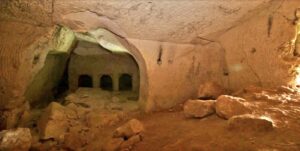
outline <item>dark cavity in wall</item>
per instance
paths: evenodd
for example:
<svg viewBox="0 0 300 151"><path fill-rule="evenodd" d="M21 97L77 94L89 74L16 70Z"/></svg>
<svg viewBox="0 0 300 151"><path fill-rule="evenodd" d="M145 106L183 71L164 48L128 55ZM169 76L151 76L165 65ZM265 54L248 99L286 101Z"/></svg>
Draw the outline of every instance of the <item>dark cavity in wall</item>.
<svg viewBox="0 0 300 151"><path fill-rule="evenodd" d="M120 91L131 91L132 89L132 76L128 74L122 74L119 79L119 87Z"/></svg>
<svg viewBox="0 0 300 151"><path fill-rule="evenodd" d="M100 79L100 88L104 90L111 91L113 90L113 81L110 75L102 75Z"/></svg>
<svg viewBox="0 0 300 151"><path fill-rule="evenodd" d="M80 75L78 79L78 87L88 87L92 88L93 86L93 80L91 76L89 75Z"/></svg>
<svg viewBox="0 0 300 151"><path fill-rule="evenodd" d="M157 64L160 65L162 64L162 55L163 51L162 46L160 46L159 51L158 59L157 60Z"/></svg>
<svg viewBox="0 0 300 151"><path fill-rule="evenodd" d="M252 54L256 53L257 49L256 51L256 48L252 48L251 51Z"/></svg>
<svg viewBox="0 0 300 151"><path fill-rule="evenodd" d="M273 23L273 17L271 14L268 19L268 37L270 37Z"/></svg>

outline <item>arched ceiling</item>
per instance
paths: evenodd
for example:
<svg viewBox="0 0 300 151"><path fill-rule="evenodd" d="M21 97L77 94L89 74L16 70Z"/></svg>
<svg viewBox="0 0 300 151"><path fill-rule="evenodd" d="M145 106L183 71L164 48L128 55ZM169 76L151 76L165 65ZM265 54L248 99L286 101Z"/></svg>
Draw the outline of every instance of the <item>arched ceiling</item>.
<svg viewBox="0 0 300 151"><path fill-rule="evenodd" d="M70 28L74 31L79 32L87 32L94 29L101 28L111 31L119 36L128 38L160 41L182 43L194 43L208 36L217 33L221 33L238 25L245 20L253 15L257 15L263 10L274 11L280 7L285 0L2 0L0 4L0 20L9 19L17 20L25 23L34 24L40 26L51 26L54 24L60 24ZM290 1L298 1L296 0L287 0ZM286 16L289 18L292 16Z"/></svg>
<svg viewBox="0 0 300 151"><path fill-rule="evenodd" d="M131 38L164 41L183 43L190 43L198 37L202 37L210 34L230 28L233 26L245 16L262 6L268 5L273 1L269 0L187 0L71 0L61 0L55 1L54 8L54 19L56 22L70 25L77 30L84 30L99 27L108 28L117 34Z"/></svg>

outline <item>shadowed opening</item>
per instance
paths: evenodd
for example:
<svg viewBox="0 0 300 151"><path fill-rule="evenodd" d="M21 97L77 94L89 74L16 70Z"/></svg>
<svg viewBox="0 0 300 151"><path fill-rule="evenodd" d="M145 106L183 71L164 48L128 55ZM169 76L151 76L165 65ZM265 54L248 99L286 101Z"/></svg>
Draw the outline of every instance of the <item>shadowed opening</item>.
<svg viewBox="0 0 300 151"><path fill-rule="evenodd" d="M107 75L103 75L102 77L101 75L100 82L100 88L102 88L104 90L112 91L113 89L113 81L111 77L112 76Z"/></svg>
<svg viewBox="0 0 300 151"><path fill-rule="evenodd" d="M122 91L131 91L132 89L132 76L128 74L122 74L119 79L119 90Z"/></svg>
<svg viewBox="0 0 300 151"><path fill-rule="evenodd" d="M78 87L93 87L92 79L91 76L87 75L80 75L79 79L78 80Z"/></svg>

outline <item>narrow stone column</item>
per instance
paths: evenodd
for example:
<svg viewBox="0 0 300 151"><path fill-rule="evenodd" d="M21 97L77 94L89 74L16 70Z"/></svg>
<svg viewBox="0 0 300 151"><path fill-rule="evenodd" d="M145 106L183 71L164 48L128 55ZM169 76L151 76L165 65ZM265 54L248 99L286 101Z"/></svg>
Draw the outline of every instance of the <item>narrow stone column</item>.
<svg viewBox="0 0 300 151"><path fill-rule="evenodd" d="M100 80L99 82L100 78L98 75L94 75L92 76L93 80L93 88L99 88L100 86Z"/></svg>
<svg viewBox="0 0 300 151"><path fill-rule="evenodd" d="M119 74L115 73L112 75L113 83L113 90L115 91L119 91Z"/></svg>

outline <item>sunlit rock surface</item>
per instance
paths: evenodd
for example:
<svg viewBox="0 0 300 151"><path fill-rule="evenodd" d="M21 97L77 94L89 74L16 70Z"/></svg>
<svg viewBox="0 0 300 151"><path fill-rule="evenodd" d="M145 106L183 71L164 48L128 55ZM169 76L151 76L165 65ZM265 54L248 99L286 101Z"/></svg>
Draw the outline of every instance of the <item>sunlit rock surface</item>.
<svg viewBox="0 0 300 151"><path fill-rule="evenodd" d="M32 138L30 131L30 129L26 128L17 128L19 129L15 129L5 130L0 132L0 150L19 151L27 151L29 150L31 146Z"/></svg>

